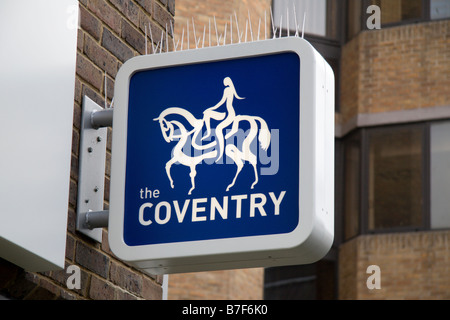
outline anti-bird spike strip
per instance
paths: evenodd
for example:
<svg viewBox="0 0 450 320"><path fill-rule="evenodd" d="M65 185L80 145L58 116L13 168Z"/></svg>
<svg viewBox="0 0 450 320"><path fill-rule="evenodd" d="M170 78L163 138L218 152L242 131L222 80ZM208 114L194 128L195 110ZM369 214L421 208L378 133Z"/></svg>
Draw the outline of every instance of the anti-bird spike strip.
<svg viewBox="0 0 450 320"><path fill-rule="evenodd" d="M267 27L267 11L264 12L264 36L261 35L261 26L262 18L259 18L256 40L254 39L251 18L249 9L246 20L245 32L240 31L238 18L236 12L234 12L234 17L237 35L237 43L250 41L256 41L268 40ZM172 21L170 24L172 35L173 46L172 51L182 50L192 50L190 47L190 27L189 20L186 20L186 27L182 29L181 39L176 40ZM216 16L213 16L214 28L216 39L216 46L227 45L227 35L228 23L230 27L229 33L230 37L229 44L236 44L233 41L233 13L229 18L229 23L225 21L224 33L219 35L219 31L217 25ZM208 19L208 41L205 41L206 35L206 25L203 26L203 36L196 37L196 28L194 19L192 16L192 30L194 38L195 49L200 49L206 46L212 47L212 42L211 35L213 31L211 27L211 18ZM162 31L160 40L155 47L150 22L147 29L145 25L145 32L146 50L147 48L147 30L148 28L152 49L152 54L162 53L164 37L164 31ZM283 17L281 14L280 18L279 27L275 27L272 8L270 8L270 21L272 28L272 38L282 38ZM305 30L306 12L304 12L303 23L300 36L300 25L298 22L296 9L294 3L293 8L295 31L294 36L304 38ZM289 8L286 8L286 36L291 37L289 22ZM167 24L166 26L166 52L169 52L168 40L169 41ZM184 36L187 32L187 48L183 48L184 44ZM250 37L247 36L250 31Z"/></svg>

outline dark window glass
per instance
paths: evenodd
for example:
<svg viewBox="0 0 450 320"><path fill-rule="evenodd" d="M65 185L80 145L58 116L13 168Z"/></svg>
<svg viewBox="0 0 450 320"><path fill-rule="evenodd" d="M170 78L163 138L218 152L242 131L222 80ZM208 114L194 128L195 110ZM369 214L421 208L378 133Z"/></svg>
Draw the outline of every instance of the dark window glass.
<svg viewBox="0 0 450 320"><path fill-rule="evenodd" d="M417 227L422 226L423 184L423 126L405 126L396 128L373 130L369 131L368 141L369 145L368 160L368 227L369 231L388 228Z"/></svg>
<svg viewBox="0 0 450 320"><path fill-rule="evenodd" d="M354 135L346 140L344 148L344 161L345 165L344 172L344 226L345 224L344 232L344 236L346 240L359 234L360 214L360 202L361 194L360 187L361 189L360 178L360 143L358 135Z"/></svg>
<svg viewBox="0 0 450 320"><path fill-rule="evenodd" d="M340 14L342 10L342 5L341 1L335 0L294 0L290 1L282 0L273 0L273 13L274 27L279 31L281 26L282 34L287 34L287 29L289 29L290 34L293 35L297 32L301 34L303 27L303 23L306 12L305 31L306 34L318 36L334 40L339 40L340 34L339 32Z"/></svg>
<svg viewBox="0 0 450 320"><path fill-rule="evenodd" d="M414 20L421 20L423 17L423 4L422 0L373 0L372 3L379 6L381 10L381 24L387 24L398 23L403 21Z"/></svg>
<svg viewBox="0 0 450 320"><path fill-rule="evenodd" d="M266 268L264 275L264 299L269 300L327 300L336 299L336 262L329 260L323 259L315 263L296 266L289 266Z"/></svg>

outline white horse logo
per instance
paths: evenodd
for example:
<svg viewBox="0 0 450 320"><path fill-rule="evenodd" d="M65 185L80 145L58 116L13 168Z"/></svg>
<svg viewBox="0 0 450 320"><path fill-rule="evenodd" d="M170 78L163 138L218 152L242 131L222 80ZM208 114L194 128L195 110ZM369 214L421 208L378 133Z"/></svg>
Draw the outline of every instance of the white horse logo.
<svg viewBox="0 0 450 320"><path fill-rule="evenodd" d="M244 99L238 96L232 81L228 76L223 81L225 88L221 101L214 106L205 110L203 114L203 119L197 119L188 111L184 109L175 107L165 109L155 121L159 121L162 134L166 142L170 143L175 139L179 139L173 150L173 156L166 164L165 169L170 182L171 187L174 188L174 183L170 173L171 166L177 162L190 168L191 188L188 193L190 195L195 188L196 166L206 159L212 159L217 157L216 162L220 160L224 153L233 160L237 167L237 171L233 180L228 186L226 192L235 184L236 180L244 165L244 161L249 161L254 169L255 179L251 187L252 190L258 181L257 164L257 157L250 149L251 144L257 135L260 145L263 150L267 150L271 141L271 134L265 121L261 118L256 116L242 115L236 115L233 105L233 98ZM239 124L244 121L248 121L250 127L249 131L242 144L241 151L237 146L229 144L224 148L224 141L238 132L239 128ZM204 125L206 128L206 134L202 137L202 141L210 136L211 132L210 121L211 118L220 122L215 129L215 140L205 145L198 145L196 141ZM204 153L198 156L189 156L184 153L183 148L189 140L195 150L206 150L215 147L215 150ZM182 123L176 120L170 120L166 119L177 116L181 116L194 128L189 132ZM226 102L226 111L222 112L214 111ZM231 125L231 130L224 136L223 131ZM258 134L258 122L260 126L259 135Z"/></svg>

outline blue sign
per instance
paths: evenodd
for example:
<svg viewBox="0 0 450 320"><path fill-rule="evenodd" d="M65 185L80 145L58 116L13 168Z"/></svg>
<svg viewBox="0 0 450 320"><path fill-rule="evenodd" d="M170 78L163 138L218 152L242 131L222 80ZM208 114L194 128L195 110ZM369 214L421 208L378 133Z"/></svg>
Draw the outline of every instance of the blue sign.
<svg viewBox="0 0 450 320"><path fill-rule="evenodd" d="M284 38L134 57L122 65L116 77L115 87L108 236L111 250L120 259L145 272L160 274L314 263L330 250L334 234L334 78L331 67L305 39L289 37Z"/></svg>
<svg viewBox="0 0 450 320"><path fill-rule="evenodd" d="M164 67L138 71L130 77L129 88L123 229L123 240L127 246L139 246L156 244L282 234L290 233L302 223L299 219L299 176L300 56L293 52L282 52L268 55Z"/></svg>

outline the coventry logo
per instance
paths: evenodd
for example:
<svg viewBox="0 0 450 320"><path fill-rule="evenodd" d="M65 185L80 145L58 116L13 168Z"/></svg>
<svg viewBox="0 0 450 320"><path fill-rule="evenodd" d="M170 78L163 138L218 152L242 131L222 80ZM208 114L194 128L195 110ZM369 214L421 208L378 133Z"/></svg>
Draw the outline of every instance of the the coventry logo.
<svg viewBox="0 0 450 320"><path fill-rule="evenodd" d="M244 115L237 115L233 105L234 98L243 100L237 93L231 78L227 77L222 81L225 87L222 98L217 104L205 110L202 119L197 119L188 111L182 108L176 107L167 108L154 120L159 121L160 127L164 140L168 143L178 140L172 152L172 158L166 163L165 168L171 187L175 188L174 182L171 176L171 166L176 163L181 164L190 168L191 187L188 193L190 195L195 188L196 166L206 159L214 159L217 165L222 158L224 153L236 164L237 168L236 174L226 189L227 192L235 185L236 180L244 165L246 160L254 167L254 181L251 186L251 190L258 183L257 160L257 155L251 147L252 142L257 138L262 150L267 150L271 142L271 134L265 120L258 116ZM244 122L248 129L241 145L224 143L239 131ZM190 155L183 151L188 147L201 152L197 155ZM183 123L179 121L181 116L193 129L189 131ZM203 145L201 141L210 140L214 128L215 139L211 142ZM219 123L211 129L211 119ZM215 111L225 104L224 111ZM204 127L207 132L202 136Z"/></svg>

